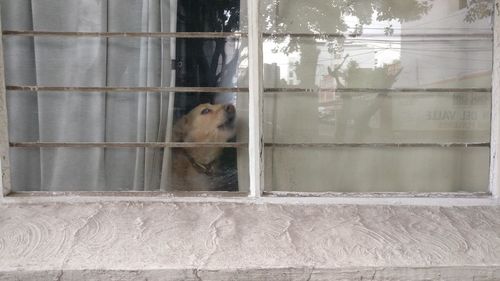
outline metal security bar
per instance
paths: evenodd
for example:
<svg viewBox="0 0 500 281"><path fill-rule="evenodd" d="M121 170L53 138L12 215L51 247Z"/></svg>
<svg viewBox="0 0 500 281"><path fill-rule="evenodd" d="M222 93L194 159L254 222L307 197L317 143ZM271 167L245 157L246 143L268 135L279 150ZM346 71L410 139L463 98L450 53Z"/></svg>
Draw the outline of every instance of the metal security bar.
<svg viewBox="0 0 500 281"><path fill-rule="evenodd" d="M167 142L11 142L9 147L22 148L187 148L210 147L224 147L233 148L246 147L249 143L241 142L228 143L220 142ZM345 147L350 148L423 148L421 147L429 148L433 147L442 148L462 148L485 147L490 147L489 142L472 142L468 143L264 143L264 147L291 148L341 148Z"/></svg>
<svg viewBox="0 0 500 281"><path fill-rule="evenodd" d="M231 148L244 147L248 144L239 142L230 143L222 142L210 142L208 143L196 142L191 143L187 142L11 142L9 147L38 148L188 148L211 147L226 147Z"/></svg>
<svg viewBox="0 0 500 281"><path fill-rule="evenodd" d="M5 36L43 37L92 37L115 38L140 38L144 37L155 38L245 38L249 36L247 32L77 32L55 31L10 30L5 30L1 33ZM363 34L349 33L272 33L262 33L263 38L297 37L306 38L324 39L333 38L385 38L389 39L396 38L434 38L444 40L441 38L462 38L465 40L476 40L481 38L491 40L494 34L490 32L464 34L462 33L444 33L424 34L420 33L400 34L389 36L382 33L365 33Z"/></svg>
<svg viewBox="0 0 500 281"><path fill-rule="evenodd" d="M312 93L320 91L330 91L340 93L382 93L380 92L389 93L491 93L491 88L308 88L265 88L263 92L270 93L274 92L281 93Z"/></svg>
<svg viewBox="0 0 500 281"><path fill-rule="evenodd" d="M235 32L71 32L49 31L37 31L21 30L17 31L13 30L5 30L1 33L5 36L43 37L84 37L123 38L140 38L144 37L157 38L164 38L168 37L181 38L239 38L246 37L247 33Z"/></svg>
<svg viewBox="0 0 500 281"><path fill-rule="evenodd" d="M60 92L99 92L136 93L140 94L146 92L185 92L222 93L229 92L233 93L244 92L248 92L248 88L224 87L76 87L54 86L16 85L7 85L6 88L9 91L37 92L41 91Z"/></svg>
<svg viewBox="0 0 500 281"><path fill-rule="evenodd" d="M302 148L430 148L434 147L439 148L461 148L484 147L490 147L490 144L486 142L478 142L476 143L293 143L295 144L287 143L266 143L265 146L268 147L276 147L281 148L285 147Z"/></svg>
<svg viewBox="0 0 500 281"><path fill-rule="evenodd" d="M71 147L83 147L87 148L102 147L125 148L135 147L154 148L165 148L169 147L173 148L200 147L246 147L249 143L241 142L10 142L10 147L31 147L48 148ZM393 147L397 148L428 147L450 148L455 147L469 148L474 147L490 147L490 143L486 142L442 143L271 143L267 142L263 146L270 147L311 148L328 148L345 147L358 148L367 147L372 148Z"/></svg>
<svg viewBox="0 0 500 281"><path fill-rule="evenodd" d="M140 94L146 92L197 92L212 93L216 92L221 93L225 92L244 93L249 92L249 88L243 87L76 87L54 86L17 85L7 85L6 88L9 91L36 92L42 91L59 92L117 92L136 93ZM307 94L328 91L340 93L374 93L378 94L382 92L385 93L490 93L492 88L300 88L289 87L285 88L264 88L263 92L267 94L280 93L284 93Z"/></svg>

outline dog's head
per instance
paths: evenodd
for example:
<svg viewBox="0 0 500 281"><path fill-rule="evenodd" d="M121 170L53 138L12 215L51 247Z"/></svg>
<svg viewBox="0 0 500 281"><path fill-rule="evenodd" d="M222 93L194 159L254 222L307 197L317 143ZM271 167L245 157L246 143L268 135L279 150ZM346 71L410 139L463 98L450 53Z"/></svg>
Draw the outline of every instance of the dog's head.
<svg viewBox="0 0 500 281"><path fill-rule="evenodd" d="M231 104L207 104L209 103L199 105L192 110L178 121L174 129L174 137L175 141L192 142L225 142L235 136L235 120L236 114L235 107Z"/></svg>

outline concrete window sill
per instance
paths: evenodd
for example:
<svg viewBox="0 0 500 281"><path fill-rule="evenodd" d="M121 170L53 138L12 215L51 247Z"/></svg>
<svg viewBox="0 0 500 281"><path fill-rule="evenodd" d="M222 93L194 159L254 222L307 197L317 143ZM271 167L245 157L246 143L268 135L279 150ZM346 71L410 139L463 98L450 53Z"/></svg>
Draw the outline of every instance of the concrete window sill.
<svg viewBox="0 0 500 281"><path fill-rule="evenodd" d="M500 206L431 206L296 204L215 202L118 202L86 202L66 203L62 202L16 203L0 204L0 280L330 280L500 280Z"/></svg>

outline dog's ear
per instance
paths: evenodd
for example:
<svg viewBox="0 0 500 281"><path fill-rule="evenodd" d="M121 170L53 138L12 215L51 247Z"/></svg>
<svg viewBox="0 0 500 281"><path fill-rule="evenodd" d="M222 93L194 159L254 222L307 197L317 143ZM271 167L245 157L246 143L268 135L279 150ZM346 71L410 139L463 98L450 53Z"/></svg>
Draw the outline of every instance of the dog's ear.
<svg viewBox="0 0 500 281"><path fill-rule="evenodd" d="M186 130L187 132L188 118L185 116L184 116L176 122L174 126L173 131L172 138L174 142L182 142L184 141Z"/></svg>

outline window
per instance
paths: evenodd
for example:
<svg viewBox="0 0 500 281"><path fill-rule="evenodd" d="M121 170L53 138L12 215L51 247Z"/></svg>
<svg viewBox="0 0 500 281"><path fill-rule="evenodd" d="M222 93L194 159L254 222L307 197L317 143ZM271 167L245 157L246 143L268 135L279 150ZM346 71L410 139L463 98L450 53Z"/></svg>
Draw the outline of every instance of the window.
<svg viewBox="0 0 500 281"><path fill-rule="evenodd" d="M463 12L456 12L456 0L436 1L407 0L403 1L291 1L265 0L257 1L96 1L92 3L22 2L5 0L1 2L9 138L1 141L10 144L10 153L4 148L3 168L10 171L10 180L3 183L14 191L237 191L257 196L264 194L331 192L446 192L487 195L492 187L490 163L492 125L498 126L492 107L493 32L492 27L493 1L460 2ZM176 139L176 126L189 111L206 102L235 105L238 123L237 135L223 140ZM196 180L196 184L172 184L176 168L176 155L190 163L186 167L198 173L182 177ZM218 175L209 175L212 162L195 161L193 152L208 156L207 151L216 151ZM213 112L213 108L199 108L198 115Z"/></svg>

